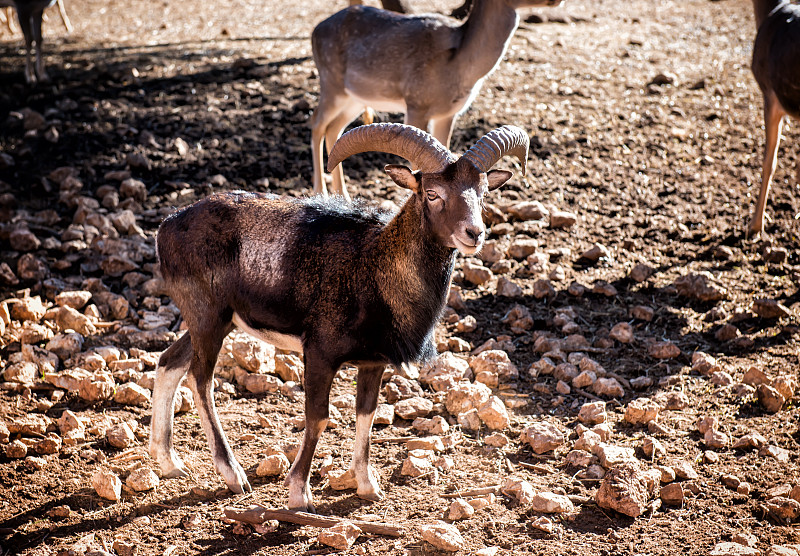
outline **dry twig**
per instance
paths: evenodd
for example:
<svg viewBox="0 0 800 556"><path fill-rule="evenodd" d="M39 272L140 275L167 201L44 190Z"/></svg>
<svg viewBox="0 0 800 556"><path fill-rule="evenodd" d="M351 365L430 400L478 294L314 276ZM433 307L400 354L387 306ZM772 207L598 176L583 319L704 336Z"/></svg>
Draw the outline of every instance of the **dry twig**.
<svg viewBox="0 0 800 556"><path fill-rule="evenodd" d="M420 438L417 436L400 436L396 437L376 437L371 440L372 443L403 443L415 439Z"/></svg>
<svg viewBox="0 0 800 556"><path fill-rule="evenodd" d="M225 508L224 513L227 518L251 524L260 524L270 520L275 520L303 525L307 525L324 528L332 527L344 521L349 521L366 533L399 537L404 535L405 531L402 526L327 516L316 515L305 512L283 509L270 509L260 505L254 505L247 509Z"/></svg>
<svg viewBox="0 0 800 556"><path fill-rule="evenodd" d="M439 495L444 498L459 498L473 496L479 496L486 495L491 493L496 494L500 492L501 485L494 485L490 486L482 487L466 491L462 491L454 493L448 493Z"/></svg>

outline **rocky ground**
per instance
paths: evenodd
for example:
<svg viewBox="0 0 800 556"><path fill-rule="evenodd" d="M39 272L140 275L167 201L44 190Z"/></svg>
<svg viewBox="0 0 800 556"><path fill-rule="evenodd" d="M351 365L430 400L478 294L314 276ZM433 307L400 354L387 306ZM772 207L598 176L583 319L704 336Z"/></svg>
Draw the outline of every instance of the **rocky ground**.
<svg viewBox="0 0 800 556"><path fill-rule="evenodd" d="M75 30L67 35L53 10L44 28L51 85L25 86L19 34L0 35L0 357L0 545L4 554L322 554L341 549L352 554L587 554L732 554L795 555L800 552L797 406L800 214L796 123L785 129L765 236L754 239L743 234L760 178L763 137L760 94L748 69L754 28L750 1L570 0L561 8L527 10L503 62L458 124L452 147L458 153L499 124L513 123L529 131L532 147L526 173L489 197L490 242L478 257L460 258L447 310L436 333L441 359L417 372L387 373L371 456L386 497L375 504L357 499L346 470L354 436L354 369L344 368L333 385L331 423L318 448L311 482L319 514L363 522L329 529L270 521L254 525L226 517L224 509L285 505L284 474L302 435L302 359L237 333L229 337L218 364L216 400L225 429L255 491L240 497L229 492L215 473L190 395L183 389L176 410L176 444L193 474L187 479L160 479L146 451L154 370L160 352L180 334L180 313L161 290L153 244L157 225L167 214L213 191L238 188L299 196L310 195L310 118L319 88L308 42L310 31L334 6L283 1L202 3L134 0L117 7L95 0L73 0L67 5ZM345 164L351 192L391 208L404 198L379 169L393 157L366 153ZM414 10L450 11L457 3L410 0ZM399 537L373 530L377 523L403 527ZM499 166L520 170L510 158Z"/></svg>

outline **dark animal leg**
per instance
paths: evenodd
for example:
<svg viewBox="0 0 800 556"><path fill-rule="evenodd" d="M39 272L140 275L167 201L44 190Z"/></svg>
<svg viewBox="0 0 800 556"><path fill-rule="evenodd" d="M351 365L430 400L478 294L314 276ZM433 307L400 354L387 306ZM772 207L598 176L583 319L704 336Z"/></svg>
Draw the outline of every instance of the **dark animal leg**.
<svg viewBox="0 0 800 556"><path fill-rule="evenodd" d="M195 402L208 442L215 468L225 481L229 489L238 494L252 491L244 470L235 457L219 421L213 398L213 371L223 340L232 328L231 324L224 325L217 322L205 323L203 335L192 332L193 355L189 368L189 385L193 392Z"/></svg>
<svg viewBox="0 0 800 556"><path fill-rule="evenodd" d="M38 10L31 15L32 22L33 39L35 42L35 72L38 82L43 83L49 82L49 77L45 70L44 62L42 56L43 45L42 26L43 11Z"/></svg>
<svg viewBox="0 0 800 556"><path fill-rule="evenodd" d="M455 9L451 13L451 17L458 19L465 19L469 14L471 10L472 6L473 0L466 0L463 4Z"/></svg>
<svg viewBox="0 0 800 556"><path fill-rule="evenodd" d="M382 5L383 9L389 10L404 14L410 13L409 8L400 0L382 0Z"/></svg>
<svg viewBox="0 0 800 556"><path fill-rule="evenodd" d="M383 497L379 483L375 477L369 462L370 439L373 420L376 409L384 366L363 366L359 367L357 383L356 418L356 434L351 469L358 484L357 493L360 498L373 501L379 501Z"/></svg>
<svg viewBox="0 0 800 556"><path fill-rule="evenodd" d="M289 509L315 512L309 483L309 478L312 460L319 439L327 424L329 416L329 395L333 379L337 370L325 357L315 349L305 346L305 371L304 382L306 394L305 401L305 427L302 445L286 478L285 483L289 488Z"/></svg>
<svg viewBox="0 0 800 556"><path fill-rule="evenodd" d="M34 14L32 13L31 8L24 3L17 5L17 15L20 26L24 36L26 52L26 56L25 79L28 84L36 84L36 75L34 71L34 66L32 58L33 42L34 38L33 25Z"/></svg>

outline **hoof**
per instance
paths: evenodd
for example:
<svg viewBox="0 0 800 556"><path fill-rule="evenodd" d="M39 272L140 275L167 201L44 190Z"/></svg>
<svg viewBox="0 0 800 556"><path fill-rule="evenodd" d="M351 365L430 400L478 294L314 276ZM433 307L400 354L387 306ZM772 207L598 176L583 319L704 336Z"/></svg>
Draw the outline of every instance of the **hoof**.
<svg viewBox="0 0 800 556"><path fill-rule="evenodd" d="M215 457L214 462L215 468L226 484L229 490L237 494L242 494L253 491L249 482L245 471L232 454L228 454L228 457Z"/></svg>
<svg viewBox="0 0 800 556"><path fill-rule="evenodd" d="M189 476L189 472L183 467L177 467L177 466L172 469L161 474L165 478L183 478Z"/></svg>
<svg viewBox="0 0 800 556"><path fill-rule="evenodd" d="M759 241L761 239L766 239L767 236L764 230L764 223L751 220L748 224L745 230L745 237L749 240L755 242Z"/></svg>
<svg viewBox="0 0 800 556"><path fill-rule="evenodd" d="M163 478L183 478L189 476L189 472L182 461L173 450L165 453L151 447L150 452L151 458L157 462Z"/></svg>
<svg viewBox="0 0 800 556"><path fill-rule="evenodd" d="M377 492L370 492L368 493L357 493L358 498L366 501L373 502L378 502L384 499L383 493Z"/></svg>
<svg viewBox="0 0 800 556"><path fill-rule="evenodd" d="M289 505L288 509L292 511L297 511L315 514L317 513L315 509L314 505L309 503L310 504L300 505L293 507Z"/></svg>
<svg viewBox="0 0 800 556"><path fill-rule="evenodd" d="M753 244L757 244L763 242L769 242L769 236L763 231L756 232L748 230L746 233L745 240Z"/></svg>
<svg viewBox="0 0 800 556"><path fill-rule="evenodd" d="M252 488L243 469L237 464L233 469L233 473L226 473L222 474L229 489L236 494L242 494L252 492Z"/></svg>
<svg viewBox="0 0 800 556"><path fill-rule="evenodd" d="M238 494L250 493L253 490L250 484L246 479L242 483L238 483L228 484L228 487L233 493Z"/></svg>
<svg viewBox="0 0 800 556"><path fill-rule="evenodd" d="M290 494L287 506L290 510L311 513L317 513L313 504L313 499L309 490L305 489L301 492L293 495L290 488Z"/></svg>

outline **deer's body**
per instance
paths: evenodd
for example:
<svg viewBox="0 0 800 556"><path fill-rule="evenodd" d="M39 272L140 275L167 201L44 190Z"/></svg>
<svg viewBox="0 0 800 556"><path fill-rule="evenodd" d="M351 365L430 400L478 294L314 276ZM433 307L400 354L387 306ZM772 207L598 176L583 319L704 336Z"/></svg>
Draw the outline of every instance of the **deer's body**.
<svg viewBox="0 0 800 556"><path fill-rule="evenodd" d="M316 35L330 33L337 28L352 29L345 42L333 51L318 47L319 63L332 71L325 73L323 88L339 85L361 107L365 103L378 110L407 112L409 119L415 119L424 130L430 121L452 116L463 110L480 87L480 82L498 63L518 22L516 11L500 2L484 17L504 20L493 29L482 28L474 22L468 26L456 26L447 16L429 15L410 18L395 13L368 7L351 8L335 14L317 27ZM386 65L386 59L406 59L404 64ZM359 26L358 21L367 17L372 25L367 29ZM448 137L436 137L445 145ZM487 8L493 4L488 2L481 6ZM372 50L380 55L370 56Z"/></svg>
<svg viewBox="0 0 800 556"><path fill-rule="evenodd" d="M315 193L328 193L323 177L323 143L330 148L347 125L368 107L379 110L405 112L405 123L429 132L446 147L449 143L455 118L466 109L478 93L483 81L502 59L520 19L515 9L526 6L557 5L562 0L477 0L468 19L462 22L437 14L407 16L370 7L354 6L338 12L319 24L312 34L312 47L320 79L320 101L312 117L313 188ZM341 167L333 171L332 192L346 195Z"/></svg>

